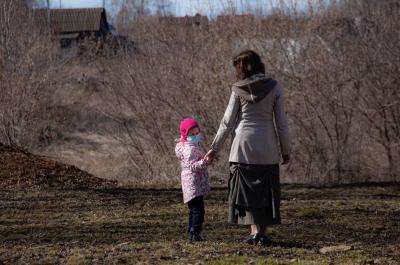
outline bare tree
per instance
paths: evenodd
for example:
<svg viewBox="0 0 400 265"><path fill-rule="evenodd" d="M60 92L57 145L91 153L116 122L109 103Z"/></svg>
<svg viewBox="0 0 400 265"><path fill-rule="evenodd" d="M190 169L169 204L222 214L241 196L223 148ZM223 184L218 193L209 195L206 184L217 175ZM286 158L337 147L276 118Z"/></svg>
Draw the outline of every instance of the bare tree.
<svg viewBox="0 0 400 265"><path fill-rule="evenodd" d="M56 71L54 62L56 59L56 48L46 33L35 25L34 18L30 8L25 1L20 0L16 1L2 0L0 4L0 66L1 70L0 75L0 141L10 145L22 146L28 148L33 146L38 143L40 137L45 136L42 118L46 116L44 111L42 102L45 102L47 98L46 89L50 81L52 73Z"/></svg>
<svg viewBox="0 0 400 265"><path fill-rule="evenodd" d="M310 5L310 13L306 17L293 10L289 12L286 5L279 12L267 17L236 16L236 6L230 1L222 18L201 29L189 25L167 24L156 16L134 23L123 23L125 32L138 44L138 54L124 54L118 61L118 71L113 64L109 71L114 73L105 81L107 93L111 93L119 104L113 107L115 117L126 117L120 121L127 135L122 141L131 143L131 159L138 169L143 165L150 170L150 175L159 175L166 172L175 172L169 161L173 160L173 140L177 135L177 126L179 119L185 116L196 116L204 125L206 134L213 135L229 94L229 84L234 81L230 60L233 54L245 48L251 48L260 52L265 59L269 74L281 81L285 89L287 108L294 137L294 160L289 168L286 179L291 181L321 183L341 183L368 180L374 174L370 163L379 161L371 159L367 146L386 150L389 172L395 172L393 162L398 153L398 96L395 92L398 79L398 60L395 23L392 17L367 14L363 5L341 1ZM384 44L391 47L380 52L373 52L376 47ZM375 30L377 24L386 26L385 32ZM377 67L390 61L387 68ZM385 166L380 164L382 174ZM222 162L216 166L222 169Z"/></svg>
<svg viewBox="0 0 400 265"><path fill-rule="evenodd" d="M244 49L254 49L262 55L268 74L283 85L290 126L293 136L293 160L283 176L284 181L326 184L376 180L398 180L399 167L396 162L400 157L400 100L398 91L400 62L398 8L396 1L335 1L310 4L307 15L298 12L295 7L285 6L266 16L259 10L259 16L237 15L237 6L229 0L221 17L213 21L194 23L190 17L176 18L168 16L168 1L126 0L117 20L118 32L125 35L124 40L134 44L134 50L105 46L103 53L84 54L77 58L77 62L96 66L100 74L93 83L102 102L99 111L119 125L107 130L125 149L130 166L129 175L132 179L148 181L166 180L177 174L179 169L174 154L174 139L179 137L178 125L181 118L191 116L198 118L203 127L207 145L216 131L231 91L230 86L235 80L231 59L233 55ZM33 146L51 134L51 114L47 100L51 86L68 78L59 74L64 63L46 32L35 27L31 14L23 1L0 0L0 90L0 141L12 145ZM212 170L223 182L229 144ZM248 6L250 13L252 6L243 2L242 6Z"/></svg>

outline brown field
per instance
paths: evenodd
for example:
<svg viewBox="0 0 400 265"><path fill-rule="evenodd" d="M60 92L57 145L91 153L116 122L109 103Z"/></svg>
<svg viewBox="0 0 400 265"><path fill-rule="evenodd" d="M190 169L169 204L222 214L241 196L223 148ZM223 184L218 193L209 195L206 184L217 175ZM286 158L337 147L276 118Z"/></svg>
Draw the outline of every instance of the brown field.
<svg viewBox="0 0 400 265"><path fill-rule="evenodd" d="M269 229L273 243L267 247L243 245L240 240L247 235L247 228L226 224L227 209L226 204L227 189L215 187L206 201L206 219L204 231L207 241L199 243L191 243L186 240L187 207L181 202L181 191L177 189L145 189L127 188L84 190L8 191L0 191L0 264L266 264L400 264L400 185L387 185L371 186L345 186L320 189L295 186L283 186L282 225ZM320 254L319 250L324 246L349 245L350 250Z"/></svg>

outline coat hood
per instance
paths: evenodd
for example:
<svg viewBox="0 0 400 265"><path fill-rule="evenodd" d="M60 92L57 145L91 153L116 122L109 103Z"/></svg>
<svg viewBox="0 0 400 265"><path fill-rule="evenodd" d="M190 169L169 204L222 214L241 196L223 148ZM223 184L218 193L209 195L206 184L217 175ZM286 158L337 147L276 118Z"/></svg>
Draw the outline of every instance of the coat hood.
<svg viewBox="0 0 400 265"><path fill-rule="evenodd" d="M232 90L241 98L247 102L256 103L260 101L267 96L272 89L276 86L277 82L271 78L268 77L264 74L255 74L248 78L239 81L233 84Z"/></svg>

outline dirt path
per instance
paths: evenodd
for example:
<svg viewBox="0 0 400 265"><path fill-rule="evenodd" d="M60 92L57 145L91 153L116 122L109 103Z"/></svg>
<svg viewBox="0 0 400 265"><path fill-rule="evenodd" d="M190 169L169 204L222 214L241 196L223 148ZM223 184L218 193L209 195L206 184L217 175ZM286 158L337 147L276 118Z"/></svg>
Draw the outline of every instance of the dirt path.
<svg viewBox="0 0 400 265"><path fill-rule="evenodd" d="M248 231L245 227L227 225L226 189L215 189L206 200L206 223L204 231L208 241L194 244L187 242L186 238L187 208L181 201L181 192L177 190L151 190L129 189L66 191L57 190L28 192L20 191L0 191L0 264L189 264L377 264L400 264L400 185L381 187L347 187L324 189L316 189L284 186L282 210L283 224L270 230L273 243L266 247L244 245L240 242ZM322 254L318 251L323 247L345 245L352 249L345 251L336 251Z"/></svg>

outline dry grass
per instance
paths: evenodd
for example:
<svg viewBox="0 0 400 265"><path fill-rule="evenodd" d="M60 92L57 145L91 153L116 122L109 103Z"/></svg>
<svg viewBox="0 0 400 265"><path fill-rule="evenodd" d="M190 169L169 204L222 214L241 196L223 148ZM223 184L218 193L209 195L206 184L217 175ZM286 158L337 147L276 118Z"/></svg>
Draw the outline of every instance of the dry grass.
<svg viewBox="0 0 400 265"><path fill-rule="evenodd" d="M360 186L323 189L284 186L282 210L283 224L270 230L272 244L265 247L243 245L240 241L248 232L247 228L227 225L226 189L215 188L206 200L206 218L204 232L208 241L194 244L186 240L186 228L187 208L181 201L181 191L174 189L108 189L77 191L46 191L30 192L0 191L0 198L0 261L5 264L250 264L400 264L400 229L398 221L400 202L400 186ZM343 244L353 247L349 251L324 254L318 253L321 247L339 245Z"/></svg>

